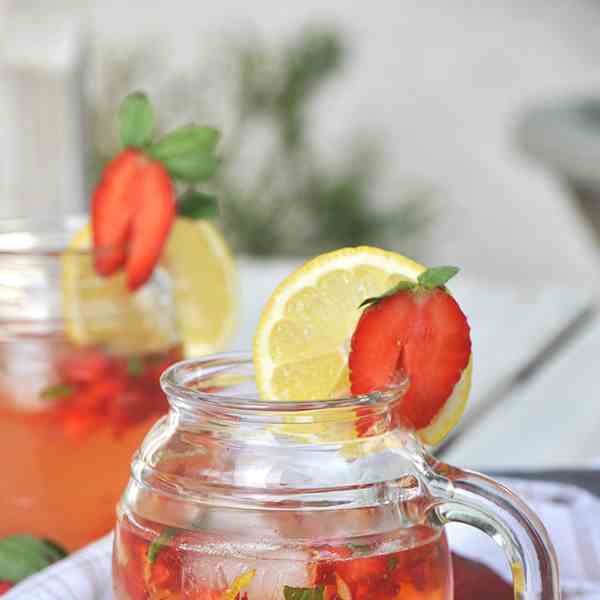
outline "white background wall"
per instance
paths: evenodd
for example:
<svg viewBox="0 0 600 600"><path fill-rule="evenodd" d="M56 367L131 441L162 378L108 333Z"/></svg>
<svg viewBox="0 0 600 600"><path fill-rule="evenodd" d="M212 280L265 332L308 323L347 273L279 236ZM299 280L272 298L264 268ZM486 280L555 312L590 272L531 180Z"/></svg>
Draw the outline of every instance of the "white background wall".
<svg viewBox="0 0 600 600"><path fill-rule="evenodd" d="M362 2L312 0L280 2L272 0L201 2L190 0L151 1L145 0L58 0L30 3L41 19L48 13L78 14L90 19L93 34L102 45L116 42L134 43L155 32L174 36L174 59L184 62L193 47L233 31L249 28L277 37L293 31L307 21L329 21L346 30L354 46L354 60L344 76L326 96L315 122L324 145L333 150L343 139L349 123L382 131L389 143L389 198L393 197L394 176L421 177L437 186L439 207L445 213L432 230L430 248L417 258L433 262L455 263L474 274L490 278L535 282L548 278L565 279L575 282L600 280L595 248L583 223L573 211L565 188L551 175L515 151L513 136L516 115L531 102L558 94L600 91L600 2L593 0L488 0L484 2L461 0L406 0ZM27 4L21 0L17 3L22 11Z"/></svg>

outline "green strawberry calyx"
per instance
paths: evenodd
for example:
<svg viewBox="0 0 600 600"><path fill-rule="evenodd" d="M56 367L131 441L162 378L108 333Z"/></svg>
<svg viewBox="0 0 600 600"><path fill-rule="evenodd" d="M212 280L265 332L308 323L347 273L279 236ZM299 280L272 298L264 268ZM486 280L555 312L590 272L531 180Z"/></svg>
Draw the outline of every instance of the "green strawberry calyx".
<svg viewBox="0 0 600 600"><path fill-rule="evenodd" d="M377 304L382 300L403 291L409 291L415 293L430 291L440 288L445 290L445 284L459 272L459 268L454 266L439 266L426 269L418 277L416 282L408 280L402 280L381 295L368 298L361 303L358 308L361 308Z"/></svg>

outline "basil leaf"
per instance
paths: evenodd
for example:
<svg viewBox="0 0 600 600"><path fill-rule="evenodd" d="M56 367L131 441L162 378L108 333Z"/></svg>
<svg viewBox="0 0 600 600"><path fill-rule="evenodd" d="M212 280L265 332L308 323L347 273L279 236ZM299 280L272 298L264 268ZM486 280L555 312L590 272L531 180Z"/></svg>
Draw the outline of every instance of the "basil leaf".
<svg viewBox="0 0 600 600"><path fill-rule="evenodd" d="M151 141L154 124L154 117L151 105L147 96L141 92L134 92L126 97L121 104L118 116L121 143L123 147L142 147L146 145Z"/></svg>
<svg viewBox="0 0 600 600"><path fill-rule="evenodd" d="M373 547L369 544L359 544L349 543L348 546L354 553L360 555L364 555L369 554Z"/></svg>
<svg viewBox="0 0 600 600"><path fill-rule="evenodd" d="M148 550L147 557L150 564L153 564L162 548L174 537L176 533L176 529L172 528L166 528L163 532L158 535L152 542Z"/></svg>
<svg viewBox="0 0 600 600"><path fill-rule="evenodd" d="M16 583L56 562L67 555L66 551L56 543L28 535L13 535L0 540L0 580Z"/></svg>
<svg viewBox="0 0 600 600"><path fill-rule="evenodd" d="M190 183L195 183L207 180L214 175L217 169L219 162L218 158L213 153L199 152L192 152L186 154L178 155L162 160L163 165L165 166L173 178Z"/></svg>
<svg viewBox="0 0 600 600"><path fill-rule="evenodd" d="M323 600L324 587L320 586L315 588L299 588L287 586L284 586L284 600Z"/></svg>
<svg viewBox="0 0 600 600"><path fill-rule="evenodd" d="M127 370L128 374L132 376L137 377L142 375L144 371L144 365L142 360L138 357L130 357L127 362Z"/></svg>
<svg viewBox="0 0 600 600"><path fill-rule="evenodd" d="M74 386L66 384L61 383L47 388L41 391L39 395L41 399L48 400L62 398L67 397L73 394L75 390Z"/></svg>
<svg viewBox="0 0 600 600"><path fill-rule="evenodd" d="M208 154L214 151L220 135L218 130L210 127L203 126L199 126L191 124L179 128L167 134L157 142L152 145L147 151L150 156L160 161L166 161L178 156L193 153L203 153Z"/></svg>
<svg viewBox="0 0 600 600"><path fill-rule="evenodd" d="M179 215L193 219L206 219L218 217L219 213L217 200L215 196L194 190L190 189L185 192L179 199L177 209Z"/></svg>
<svg viewBox="0 0 600 600"><path fill-rule="evenodd" d="M459 272L459 268L452 266L440 266L436 267L430 268L423 272L418 278L418 283L423 287L427 289L433 289L442 287L453 277Z"/></svg>

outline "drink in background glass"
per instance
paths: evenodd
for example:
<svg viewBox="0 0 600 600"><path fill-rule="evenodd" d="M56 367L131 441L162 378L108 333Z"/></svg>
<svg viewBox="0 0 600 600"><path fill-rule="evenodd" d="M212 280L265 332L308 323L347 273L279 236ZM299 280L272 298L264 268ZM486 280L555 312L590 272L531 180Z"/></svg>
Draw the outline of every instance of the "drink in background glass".
<svg viewBox="0 0 600 600"><path fill-rule="evenodd" d="M559 598L556 559L541 522L522 501L491 479L436 462L412 434L390 417L402 398L403 383L389 391L325 401L271 402L258 399L251 357L247 354L226 354L176 364L163 375L162 383L172 408L149 433L133 461L130 481L120 503L113 555L114 592L117 600L452 600L452 564L443 525L453 521L474 525L502 542L512 565L516 600L534 597L549 600Z"/></svg>
<svg viewBox="0 0 600 600"><path fill-rule="evenodd" d="M114 289L106 294L105 283L94 276L92 251L68 249L72 237L84 222L80 219L0 221L0 467L3 492L0 496L0 536L24 532L54 540L72 551L109 531L114 525L114 506L127 480L131 456L155 420L167 411L168 405L158 381L163 368L182 358L168 274L160 270L138 294L128 296L118 277L108 284ZM122 286L123 294L113 293Z"/></svg>

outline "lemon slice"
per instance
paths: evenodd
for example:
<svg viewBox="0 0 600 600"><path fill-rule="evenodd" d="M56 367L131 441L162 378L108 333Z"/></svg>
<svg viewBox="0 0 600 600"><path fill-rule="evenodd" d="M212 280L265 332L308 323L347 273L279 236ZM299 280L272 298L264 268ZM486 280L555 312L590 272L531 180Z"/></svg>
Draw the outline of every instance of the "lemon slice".
<svg viewBox="0 0 600 600"><path fill-rule="evenodd" d="M238 289L237 273L231 252L219 229L209 222L178 217L175 222L166 245L161 262L173 279L175 287L175 300L180 332L187 356L197 356L221 350L234 332L236 324Z"/></svg>
<svg viewBox="0 0 600 600"><path fill-rule="evenodd" d="M92 256L84 251L91 247L91 231L89 224L76 234L62 258L62 299L66 334L74 342L80 344L102 344L117 352L126 353L153 352L182 341L187 355L204 354L221 348L233 330L235 322L236 276L233 259L220 232L210 223L177 217L154 277L149 283L133 294L127 290L124 272L120 272L108 278L100 277L95 272Z"/></svg>
<svg viewBox="0 0 600 600"><path fill-rule="evenodd" d="M330 399L348 393L349 388L348 359L351 338L362 311L359 306L366 298L380 295L402 280L415 281L425 267L401 255L371 247L355 247L342 249L316 257L290 275L277 287L263 311L254 341L254 359L258 389L262 398L281 401ZM465 407L469 391L471 370L469 366L456 386L452 395L436 417L423 432L422 439L428 443L436 443L456 424Z"/></svg>

